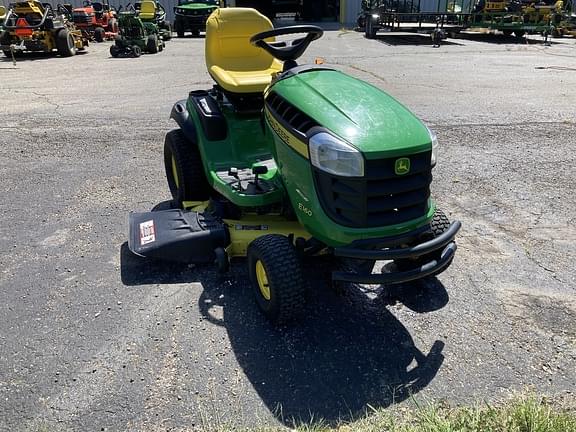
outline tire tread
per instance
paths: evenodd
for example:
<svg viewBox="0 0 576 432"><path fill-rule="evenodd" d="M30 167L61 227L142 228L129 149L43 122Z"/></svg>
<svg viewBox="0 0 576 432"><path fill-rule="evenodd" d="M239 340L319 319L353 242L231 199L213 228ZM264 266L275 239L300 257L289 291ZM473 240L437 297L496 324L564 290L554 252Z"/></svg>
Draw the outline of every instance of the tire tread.
<svg viewBox="0 0 576 432"><path fill-rule="evenodd" d="M250 244L248 252L250 269L250 274L256 295L260 295L253 269L256 259L261 260L265 268L270 285L276 296L275 305L271 311L262 310L274 324L283 324L293 321L301 315L305 306L305 297L306 287L301 264L295 250L287 238L281 235L272 234L259 237Z"/></svg>

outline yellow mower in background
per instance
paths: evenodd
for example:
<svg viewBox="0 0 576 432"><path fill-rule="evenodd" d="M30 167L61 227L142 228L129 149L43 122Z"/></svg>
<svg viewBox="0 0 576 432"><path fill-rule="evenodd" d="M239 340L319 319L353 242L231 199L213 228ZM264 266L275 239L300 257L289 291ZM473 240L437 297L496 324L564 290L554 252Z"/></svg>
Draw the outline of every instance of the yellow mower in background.
<svg viewBox="0 0 576 432"><path fill-rule="evenodd" d="M82 36L81 31L75 28L70 19L71 8L59 5L56 10L49 4L34 0L20 1L12 4L6 15L4 24L5 30L0 37L0 49L9 57L28 51L37 52L56 52L61 56L66 57L75 55L78 50L83 50L88 44L88 40Z"/></svg>

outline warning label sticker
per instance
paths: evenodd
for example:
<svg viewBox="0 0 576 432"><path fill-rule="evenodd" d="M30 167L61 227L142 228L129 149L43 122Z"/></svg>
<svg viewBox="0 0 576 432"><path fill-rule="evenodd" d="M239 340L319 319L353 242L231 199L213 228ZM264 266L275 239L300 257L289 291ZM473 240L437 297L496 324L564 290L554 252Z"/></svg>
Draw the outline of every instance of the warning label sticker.
<svg viewBox="0 0 576 432"><path fill-rule="evenodd" d="M140 244L145 245L155 241L155 234L154 221L151 220L140 223Z"/></svg>

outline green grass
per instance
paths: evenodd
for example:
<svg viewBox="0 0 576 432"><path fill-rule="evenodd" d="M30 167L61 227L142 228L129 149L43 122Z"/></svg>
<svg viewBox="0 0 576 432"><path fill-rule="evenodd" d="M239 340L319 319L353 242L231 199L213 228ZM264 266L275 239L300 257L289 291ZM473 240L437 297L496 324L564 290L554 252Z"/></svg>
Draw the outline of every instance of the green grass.
<svg viewBox="0 0 576 432"><path fill-rule="evenodd" d="M301 425L295 429L267 427L249 429L245 428L225 427L207 428L219 432L277 432L290 430L300 432L576 432L576 401L572 400L570 409L565 403L551 402L544 397L522 396L498 405L485 404L472 407L451 407L445 404L420 404L414 400L415 408L405 408L371 409L364 416L354 422L331 426L320 420L306 425Z"/></svg>
<svg viewBox="0 0 576 432"><path fill-rule="evenodd" d="M452 407L441 404L428 405L424 406L418 405L413 409L407 409L391 413L386 410L376 410L354 423L332 427L327 427L320 424L302 426L296 430L303 432L576 432L576 413L574 409L562 408L555 404L551 404L545 398L529 397L519 397L506 403L496 406L487 405L471 407Z"/></svg>

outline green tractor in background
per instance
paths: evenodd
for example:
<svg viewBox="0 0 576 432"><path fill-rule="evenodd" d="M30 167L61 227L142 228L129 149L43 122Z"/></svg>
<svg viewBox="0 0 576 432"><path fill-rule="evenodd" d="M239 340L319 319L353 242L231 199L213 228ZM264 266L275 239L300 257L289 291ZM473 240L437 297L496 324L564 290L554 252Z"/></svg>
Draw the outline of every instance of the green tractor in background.
<svg viewBox="0 0 576 432"><path fill-rule="evenodd" d="M175 18L174 21L174 28L179 38L184 37L186 32L191 32L193 36L198 36L206 30L206 21L213 11L220 7L219 0L178 0L178 6L174 7Z"/></svg>
<svg viewBox="0 0 576 432"><path fill-rule="evenodd" d="M139 1L134 4L134 8L139 12L139 16L142 21L146 23L154 23L158 28L160 36L165 41L172 39L172 27L169 21L166 20L166 10L158 1L147 1L143 2ZM154 8L152 8L152 3L154 3ZM143 10L143 3L144 3L144 9Z"/></svg>
<svg viewBox="0 0 576 432"><path fill-rule="evenodd" d="M118 16L118 22L119 34L110 48L110 53L112 57L139 57L144 52L155 54L162 51L165 47L165 43L155 22L148 20L144 21L141 17L148 18L150 14L155 14L156 4L154 1L142 1L140 11L132 7L128 7L126 11L121 11Z"/></svg>
<svg viewBox="0 0 576 432"><path fill-rule="evenodd" d="M455 236L462 224L450 221L429 196L433 169L437 162L438 142L435 134L406 108L378 88L324 65L298 65L296 61L311 43L324 33L316 26L299 26L274 29L269 19L252 8L220 8L208 18L205 48L207 69L217 84L210 90L196 90L174 105L171 115L179 127L165 135L164 162L174 208L130 214L128 247L134 254L146 257L190 263L215 263L220 271L227 271L230 258L246 258L256 303L269 320L277 324L296 319L304 310L309 281L302 263L319 259L339 289L360 289L359 284L391 285L432 277L444 271L452 262L456 251ZM387 261L383 273L373 274L375 260ZM300 34L295 40L275 42L275 37Z"/></svg>

